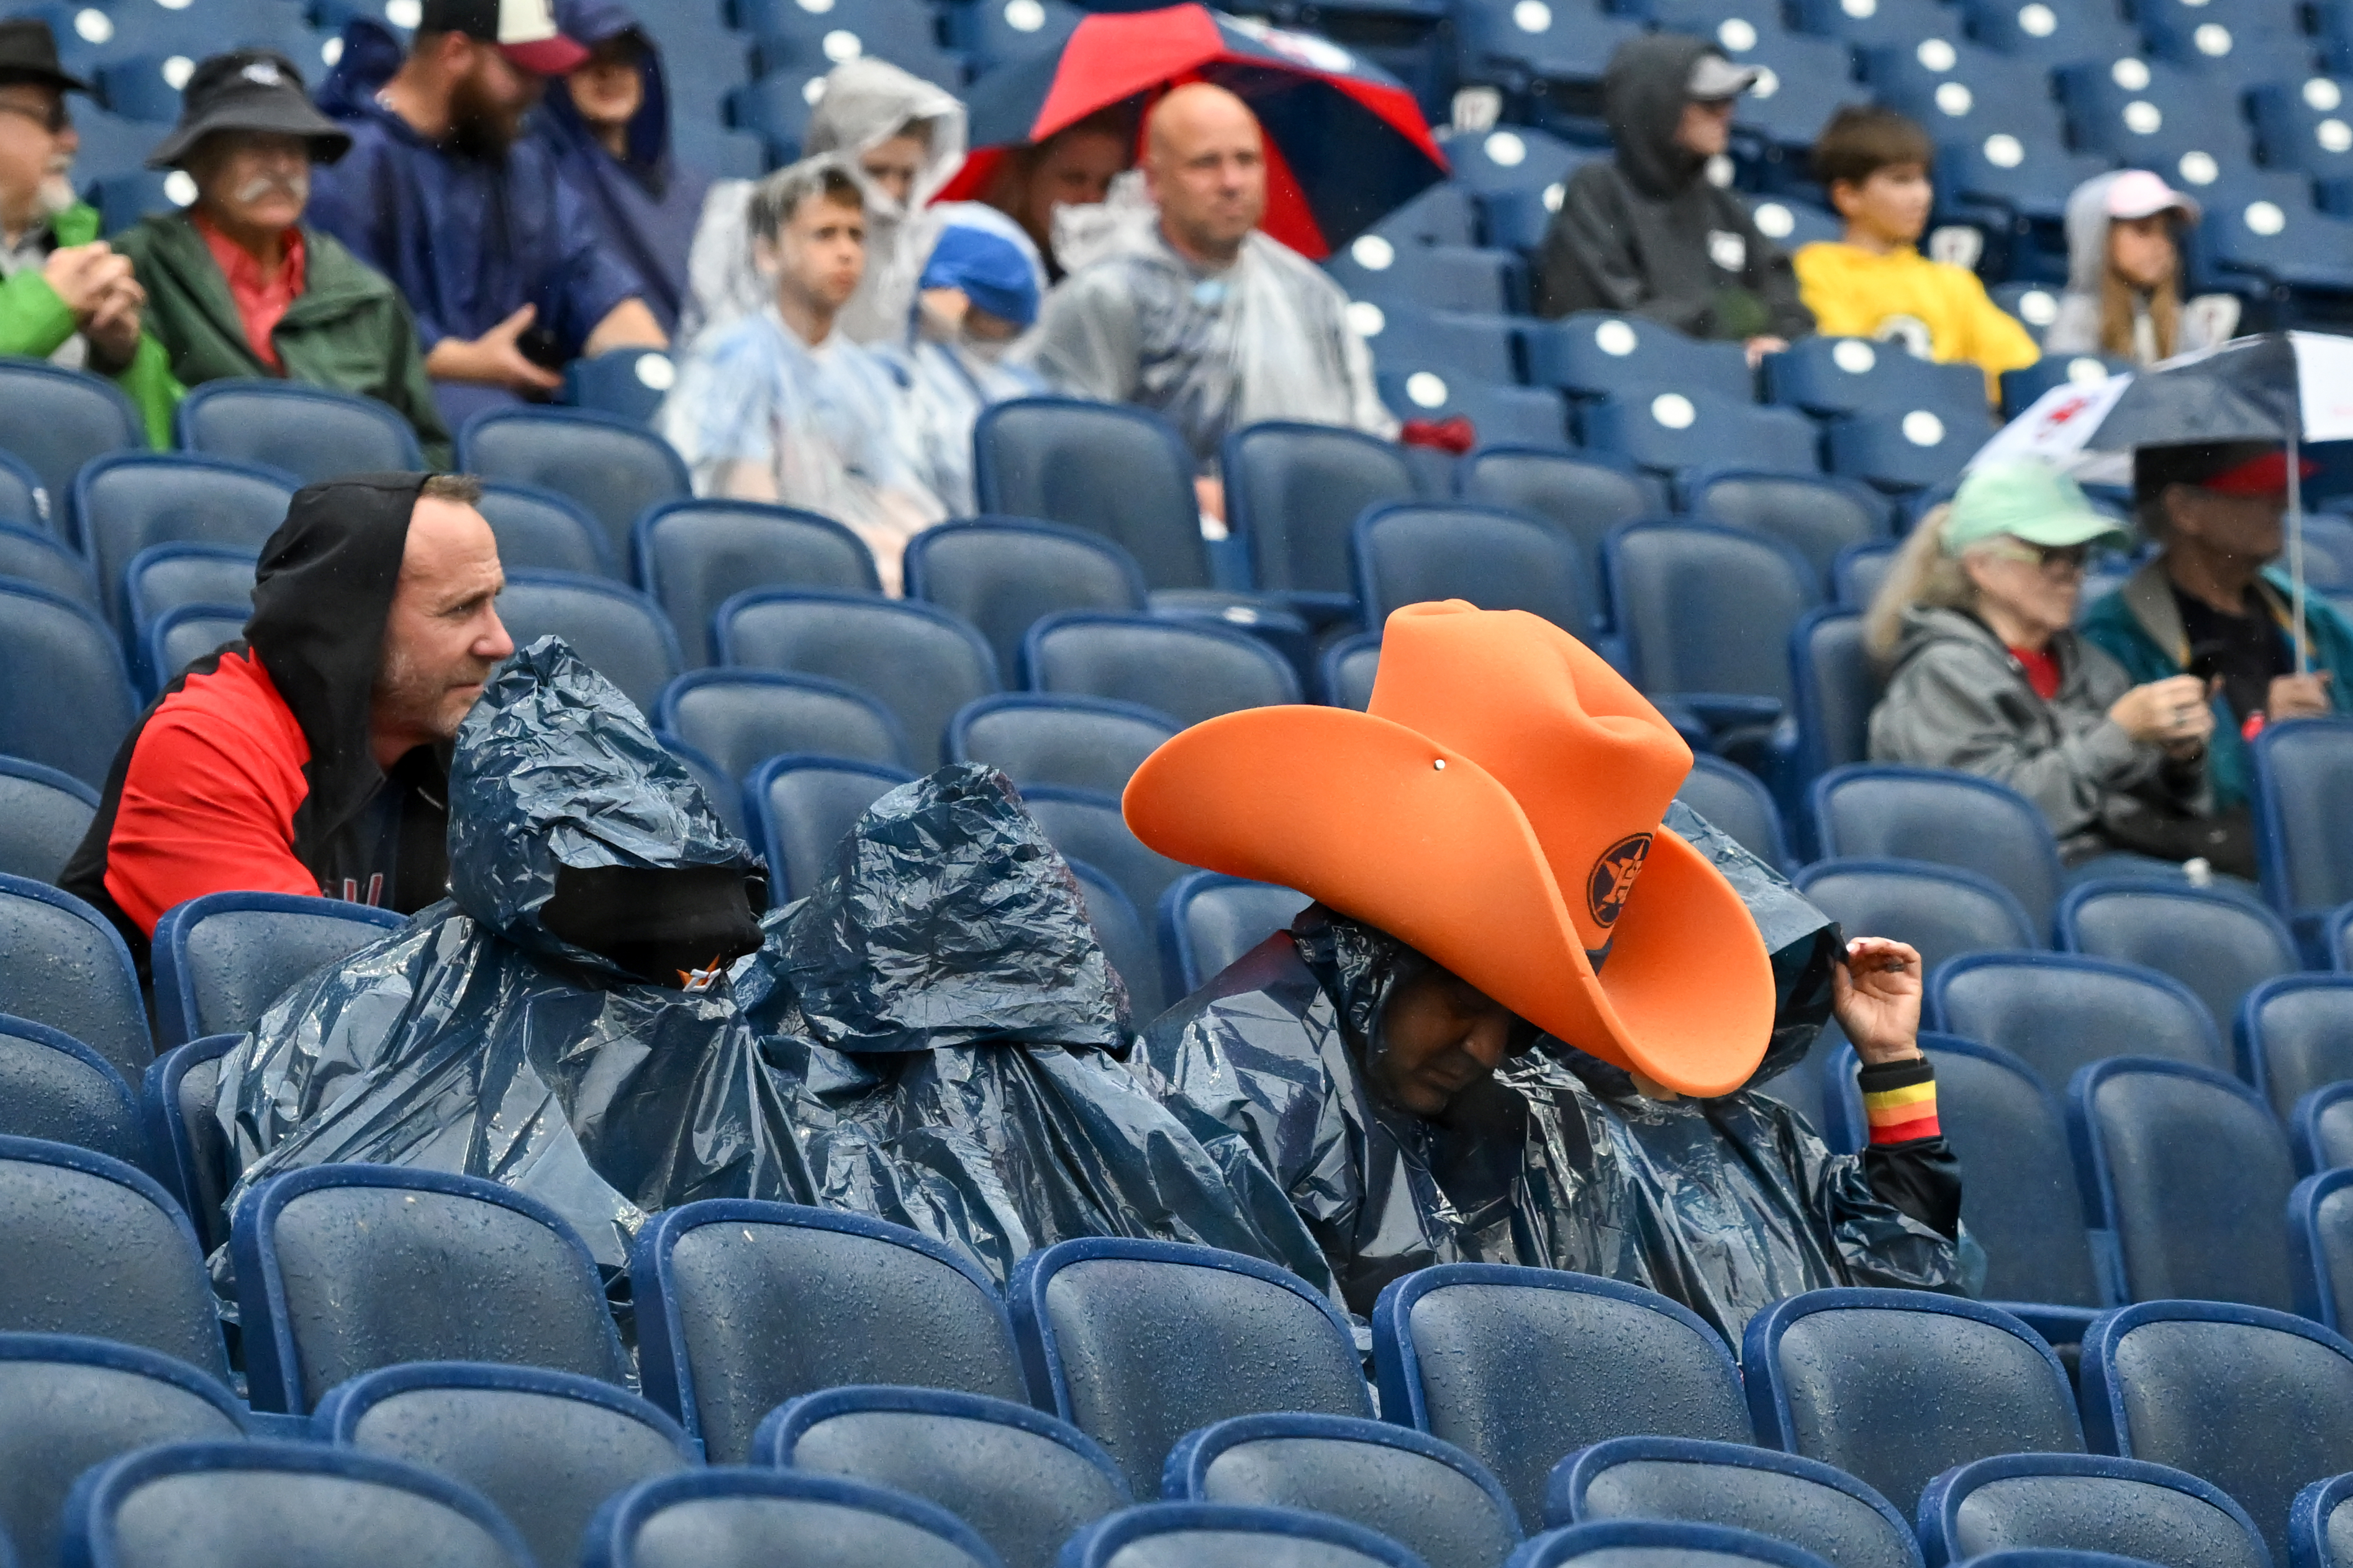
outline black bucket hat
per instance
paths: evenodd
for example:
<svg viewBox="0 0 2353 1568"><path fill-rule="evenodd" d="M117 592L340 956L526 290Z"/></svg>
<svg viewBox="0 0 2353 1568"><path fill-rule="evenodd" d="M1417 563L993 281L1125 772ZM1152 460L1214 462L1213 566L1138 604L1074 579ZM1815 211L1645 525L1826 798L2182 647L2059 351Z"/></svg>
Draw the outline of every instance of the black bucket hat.
<svg viewBox="0 0 2353 1568"><path fill-rule="evenodd" d="M90 84L62 70L52 28L45 22L28 17L0 21L0 85L30 81L65 90L90 93Z"/></svg>
<svg viewBox="0 0 2353 1568"><path fill-rule="evenodd" d="M334 163L348 151L353 140L347 130L312 106L298 68L285 56L268 50L243 50L210 57L197 65L184 89L182 118L173 132L146 160L148 168L183 168L189 154L206 135L222 131L272 132L304 138L312 163Z"/></svg>

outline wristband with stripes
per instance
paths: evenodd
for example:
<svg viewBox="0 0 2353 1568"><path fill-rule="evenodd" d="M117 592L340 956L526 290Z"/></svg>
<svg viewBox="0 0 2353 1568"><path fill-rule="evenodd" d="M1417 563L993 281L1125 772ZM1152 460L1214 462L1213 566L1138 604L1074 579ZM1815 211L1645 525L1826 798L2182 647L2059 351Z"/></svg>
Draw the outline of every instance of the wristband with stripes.
<svg viewBox="0 0 2353 1568"><path fill-rule="evenodd" d="M1925 1058L1864 1066L1859 1075L1872 1145L1902 1143L1941 1136L1932 1067Z"/></svg>

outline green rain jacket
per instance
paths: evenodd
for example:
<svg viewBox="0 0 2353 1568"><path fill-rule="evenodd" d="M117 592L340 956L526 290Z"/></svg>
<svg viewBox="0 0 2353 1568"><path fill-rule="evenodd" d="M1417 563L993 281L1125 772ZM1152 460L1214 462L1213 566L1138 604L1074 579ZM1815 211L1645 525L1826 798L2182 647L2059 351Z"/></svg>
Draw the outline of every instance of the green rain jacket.
<svg viewBox="0 0 2353 1568"><path fill-rule="evenodd" d="M359 260L343 243L306 224L301 227L305 251L305 286L272 334L288 378L375 399L391 406L414 426L429 467L446 469L452 460L450 434L434 396L409 307L388 279ZM251 349L228 284L203 235L185 213L148 216L115 238L116 247L131 258L149 297L147 326L168 351L171 371L186 387L223 377L277 377Z"/></svg>
<svg viewBox="0 0 2353 1568"><path fill-rule="evenodd" d="M27 269L0 283L0 354L47 360L78 331L73 315L39 271ZM172 446L172 415L185 389L174 376L168 353L153 333L152 315L130 366L109 377L129 396L140 414L150 445L163 450ZM90 244L99 237L100 217L96 208L79 203L51 219L51 229L59 248ZM134 261L141 282L153 290L144 269Z"/></svg>

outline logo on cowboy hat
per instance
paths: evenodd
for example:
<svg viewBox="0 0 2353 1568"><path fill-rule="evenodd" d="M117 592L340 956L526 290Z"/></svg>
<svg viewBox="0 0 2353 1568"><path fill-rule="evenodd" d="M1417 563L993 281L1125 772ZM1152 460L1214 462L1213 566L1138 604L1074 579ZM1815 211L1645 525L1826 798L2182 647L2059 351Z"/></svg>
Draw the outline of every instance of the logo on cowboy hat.
<svg viewBox="0 0 2353 1568"><path fill-rule="evenodd" d="M1588 880L1588 907L1595 921L1604 927L1613 926L1623 909L1651 846L1652 836L1648 832L1630 835L1603 852Z"/></svg>

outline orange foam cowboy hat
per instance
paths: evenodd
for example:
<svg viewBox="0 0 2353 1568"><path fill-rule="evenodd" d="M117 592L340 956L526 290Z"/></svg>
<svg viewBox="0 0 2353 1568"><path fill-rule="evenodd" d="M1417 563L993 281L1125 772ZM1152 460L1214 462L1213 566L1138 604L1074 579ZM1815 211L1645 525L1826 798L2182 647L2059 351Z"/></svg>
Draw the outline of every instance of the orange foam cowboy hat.
<svg viewBox="0 0 2353 1568"><path fill-rule="evenodd" d="M1166 742L1139 768L1124 794L1124 814L1135 834L1161 853L1200 867L1291 887L1399 939L1560 1040L1683 1093L1710 1097L1736 1090L1754 1072L1770 1038L1776 994L1768 953L1745 903L1704 857L1661 824L1693 756L1669 722L1605 661L1561 629L1526 612L1489 612L1453 600L1404 606L1388 616L1369 712L1297 705L1247 710L1204 721Z"/></svg>

